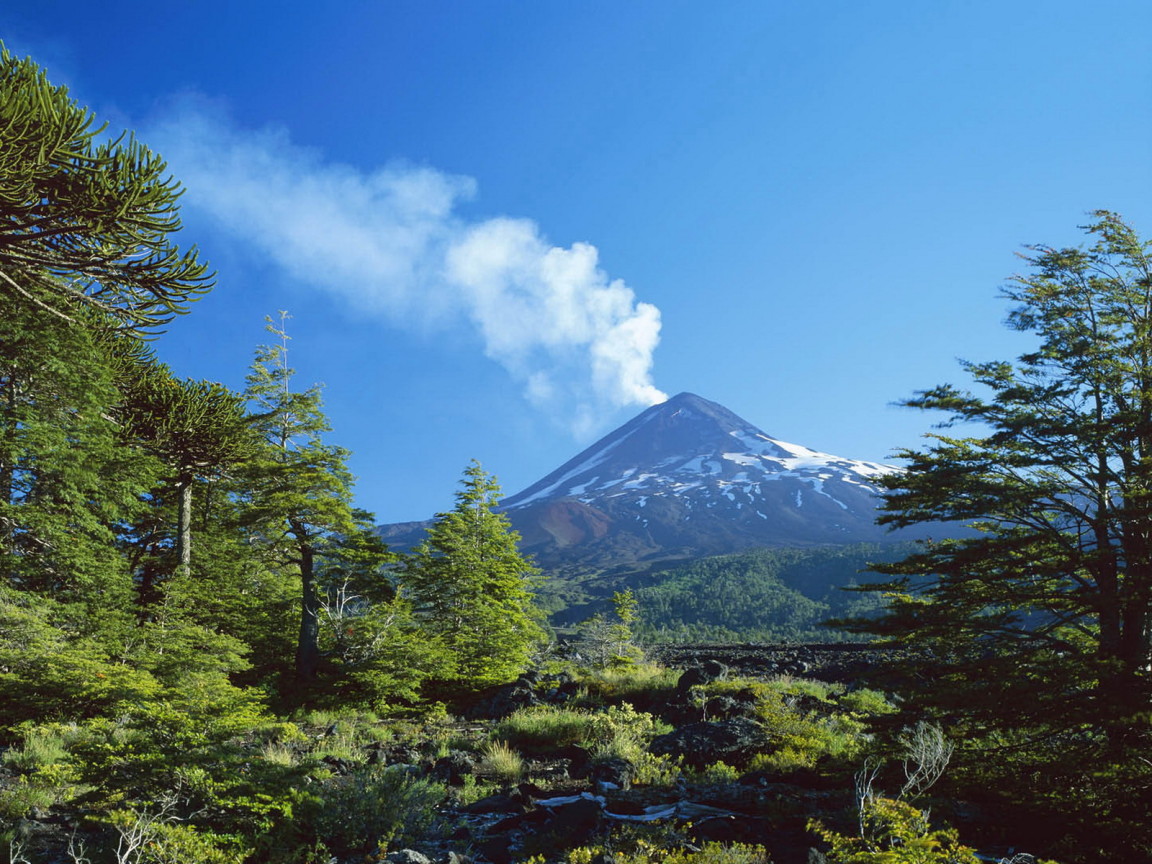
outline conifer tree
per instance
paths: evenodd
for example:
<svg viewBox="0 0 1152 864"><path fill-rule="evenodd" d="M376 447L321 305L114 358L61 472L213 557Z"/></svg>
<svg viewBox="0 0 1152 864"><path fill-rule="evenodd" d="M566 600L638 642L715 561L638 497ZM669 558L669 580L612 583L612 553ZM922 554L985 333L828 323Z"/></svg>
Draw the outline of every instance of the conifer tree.
<svg viewBox="0 0 1152 864"><path fill-rule="evenodd" d="M325 443L322 436L330 429L323 411L319 387L300 392L291 390L292 369L288 365L287 313L282 312L278 325L269 319L267 330L279 338L278 344L259 347L244 394L253 410L252 424L260 440L257 449L243 467L242 520L254 537L278 562L294 567L299 576L300 602L295 668L297 681L305 684L315 679L320 658L319 621L324 587L320 582L325 559L338 557L339 546L365 529L358 523L351 499L353 479L346 465L347 449Z"/></svg>
<svg viewBox="0 0 1152 864"><path fill-rule="evenodd" d="M14 588L113 608L130 591L129 575L115 543L122 525L134 518L148 489L155 483L159 465L138 450L124 447L113 412L119 398L114 363L93 329L74 325L29 306L12 305L0 317L0 578Z"/></svg>
<svg viewBox="0 0 1152 864"><path fill-rule="evenodd" d="M532 583L538 571L517 549L518 536L504 515L495 511L501 487L474 459L465 471L454 510L439 514L425 541L413 551L403 567L403 583L410 591L417 613L429 630L445 643L456 666L451 679L465 686L480 687L509 680L524 669L533 646L543 637L533 599Z"/></svg>
<svg viewBox="0 0 1152 864"><path fill-rule="evenodd" d="M0 299L5 307L24 306L75 323L78 304L129 330L145 330L160 325L186 310L188 303L211 287L211 280L194 249L182 254L169 237L180 228L177 202L182 190L167 172L166 162L130 135L110 140L101 136L105 127L95 125L94 114L71 99L66 88L51 85L43 69L28 58L19 60L0 45Z"/></svg>
<svg viewBox="0 0 1152 864"><path fill-rule="evenodd" d="M169 482L177 500L177 525L175 533L176 572L187 578L191 572L193 491L196 480L218 475L229 466L242 460L251 450L252 434L244 408L244 398L218 383L175 378L167 366L154 361L136 365L137 374L131 383L119 413L126 425L128 434L167 465L171 473Z"/></svg>
<svg viewBox="0 0 1152 864"><path fill-rule="evenodd" d="M935 522L972 524L976 536L930 542L901 562L876 568L897 578L879 587L891 594L892 606L886 618L856 626L933 650L922 671L935 682L911 695L973 729L1010 728L1102 730L1115 745L1128 739L1152 706L1152 348L1152 248L1115 214L1099 210L1085 230L1094 240L1089 249L1034 246L1024 258L1031 270L1014 278L1005 295L1017 304L1008 321L1015 329L1034 332L1040 344L1015 362L965 363L979 392L944 385L919 394L905 404L948 414L944 427L965 422L969 435L937 434L929 447L902 452L909 470L889 476L882 522L897 526Z"/></svg>

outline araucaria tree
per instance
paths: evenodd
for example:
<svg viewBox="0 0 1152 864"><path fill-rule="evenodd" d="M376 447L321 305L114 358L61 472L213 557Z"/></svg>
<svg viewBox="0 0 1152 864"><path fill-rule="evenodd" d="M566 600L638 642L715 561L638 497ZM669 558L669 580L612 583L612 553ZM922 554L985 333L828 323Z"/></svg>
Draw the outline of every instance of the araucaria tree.
<svg viewBox="0 0 1152 864"><path fill-rule="evenodd" d="M177 202L182 190L168 173L166 163L130 135L104 141L91 113L70 98L66 88L50 84L43 69L29 59L19 60L0 46L0 301L24 304L73 322L79 306L101 311L104 317L130 330L149 329L185 311L189 302L211 287L210 278L195 251L181 252L169 238L180 226Z"/></svg>
<svg viewBox="0 0 1152 864"><path fill-rule="evenodd" d="M501 487L475 460L467 468L452 511L439 514L425 541L412 552L403 569L403 583L414 603L415 611L428 630L445 644L455 665L450 679L465 687L480 687L509 680L524 669L532 649L543 636L533 602L532 581L538 571L516 548L519 538L504 515L495 511Z"/></svg>
<svg viewBox="0 0 1152 864"><path fill-rule="evenodd" d="M938 434L927 448L902 453L909 470L890 476L882 523L898 526L935 522L972 524L975 536L928 543L901 563L877 568L897 578L886 586L894 598L889 614L870 629L934 649L928 666L935 680L918 695L970 733L993 728L1047 730L1047 735L1099 736L1104 752L1117 753L1145 726L1150 707L1152 611L1152 262L1149 245L1114 213L1099 210L1085 230L1093 240L1089 249L1034 246L1024 256L1029 270L1013 279L1005 295L1016 304L1008 319L1012 328L1037 334L1038 347L1015 361L964 364L979 389L976 393L946 385L920 393L905 404L950 415L943 428L964 424L965 435Z"/></svg>

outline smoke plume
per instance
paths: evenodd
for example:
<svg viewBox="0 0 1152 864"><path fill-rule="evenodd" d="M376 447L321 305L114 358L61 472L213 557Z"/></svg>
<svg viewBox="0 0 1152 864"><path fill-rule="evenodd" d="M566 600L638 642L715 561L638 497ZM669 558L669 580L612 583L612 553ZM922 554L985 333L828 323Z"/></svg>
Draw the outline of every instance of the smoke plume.
<svg viewBox="0 0 1152 864"><path fill-rule="evenodd" d="M395 163L367 172L325 160L319 153L293 144L282 130L244 130L201 105L185 104L150 131L148 140L161 152L185 187L184 206L208 214L216 224L297 281L332 294L396 327L446 328L468 325L480 335L485 354L506 369L534 405L569 420L577 434L586 433L593 417L605 409L654 404L667 398L652 383L652 354L659 341L660 311L652 304L639 302L624 281L610 278L599 266L597 248L585 242L561 247L549 242L534 221L524 218L467 219L458 214L459 204L475 195L476 181L429 168Z"/></svg>

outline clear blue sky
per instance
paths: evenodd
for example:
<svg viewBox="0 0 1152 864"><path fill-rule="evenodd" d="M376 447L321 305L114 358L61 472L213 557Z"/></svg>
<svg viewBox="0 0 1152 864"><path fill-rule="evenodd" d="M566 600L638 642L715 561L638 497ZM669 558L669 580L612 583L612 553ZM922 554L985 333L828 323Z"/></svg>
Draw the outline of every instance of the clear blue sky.
<svg viewBox="0 0 1152 864"><path fill-rule="evenodd" d="M29 54L115 128L131 129L165 156L186 187L184 244L197 243L218 272L218 287L160 339L158 349L180 374L240 386L268 314L290 310L291 358L301 386L323 381L333 441L351 449L359 502L384 521L418 520L448 507L464 466L475 457L515 493L660 397L686 390L719 402L777 437L847 457L881 461L928 430L931 418L891 404L918 389L963 378L955 361L1015 357L1029 342L1001 327L1007 306L997 297L1023 243L1079 244L1087 210L1111 208L1152 236L1152 5L1145 2L652 2L206 0L171 2L39 0L0 7L0 36L17 54Z"/></svg>

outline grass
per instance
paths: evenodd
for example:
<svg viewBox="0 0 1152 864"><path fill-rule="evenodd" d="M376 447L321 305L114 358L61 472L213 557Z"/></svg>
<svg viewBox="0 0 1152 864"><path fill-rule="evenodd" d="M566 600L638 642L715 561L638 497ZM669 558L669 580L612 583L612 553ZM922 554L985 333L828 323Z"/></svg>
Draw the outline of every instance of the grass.
<svg viewBox="0 0 1152 864"><path fill-rule="evenodd" d="M49 729L32 729L25 734L23 744L19 747L11 748L2 755L3 763L19 773L30 773L46 766L58 764L67 759L67 749L65 735L58 731Z"/></svg>
<svg viewBox="0 0 1152 864"><path fill-rule="evenodd" d="M588 711L562 707L538 706L519 710L497 723L493 731L494 737L508 742L528 754L539 754L572 745L586 745L594 736L592 715Z"/></svg>
<svg viewBox="0 0 1152 864"><path fill-rule="evenodd" d="M267 763L281 767L294 767L297 763L297 754L293 748L285 744L278 742L267 742L262 749L263 760Z"/></svg>
<svg viewBox="0 0 1152 864"><path fill-rule="evenodd" d="M502 741L495 740L486 744L482 750L482 758L478 767L481 774L493 777L505 783L513 783L519 781L524 772L524 760L518 752L506 743Z"/></svg>
<svg viewBox="0 0 1152 864"><path fill-rule="evenodd" d="M666 701L667 694L674 691L681 672L663 667L651 662L640 662L597 670L579 669L578 680L587 696L582 704L596 705L613 704L627 701L633 704L652 704Z"/></svg>

